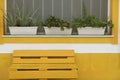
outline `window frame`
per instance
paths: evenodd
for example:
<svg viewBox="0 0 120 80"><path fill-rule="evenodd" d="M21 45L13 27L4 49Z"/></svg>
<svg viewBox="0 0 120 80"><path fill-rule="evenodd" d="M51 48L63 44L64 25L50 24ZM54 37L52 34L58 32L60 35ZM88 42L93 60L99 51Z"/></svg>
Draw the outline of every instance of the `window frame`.
<svg viewBox="0 0 120 80"><path fill-rule="evenodd" d="M107 43L118 44L118 0L110 0L111 5L110 7L111 13L110 11L110 16L113 22L114 26L112 30L112 35L98 36L16 36L8 35L10 36L4 35L4 16L3 18L4 12L0 11L0 43ZM1 0L0 3L0 9L3 9L4 11L5 5L5 0Z"/></svg>

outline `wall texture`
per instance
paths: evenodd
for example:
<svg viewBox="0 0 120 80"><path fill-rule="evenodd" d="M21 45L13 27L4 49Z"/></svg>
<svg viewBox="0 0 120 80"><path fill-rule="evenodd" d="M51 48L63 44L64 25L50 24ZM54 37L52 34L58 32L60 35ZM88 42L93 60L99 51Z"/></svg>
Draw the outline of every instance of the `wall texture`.
<svg viewBox="0 0 120 80"><path fill-rule="evenodd" d="M111 54L107 53L109 54L105 54L97 53L99 54L91 53L92 54L87 53L85 54L76 54L76 61L78 65L79 69L79 79L77 80L120 80L120 54L114 53ZM8 67L11 65L12 61L12 54L0 54L0 80L8 80Z"/></svg>

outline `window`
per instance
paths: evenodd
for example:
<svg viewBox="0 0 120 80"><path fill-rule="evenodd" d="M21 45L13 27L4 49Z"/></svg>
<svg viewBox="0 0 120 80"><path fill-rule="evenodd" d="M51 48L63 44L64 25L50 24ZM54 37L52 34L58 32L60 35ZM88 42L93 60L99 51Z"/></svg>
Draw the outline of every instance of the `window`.
<svg viewBox="0 0 120 80"><path fill-rule="evenodd" d="M50 34L54 35L55 34L60 35L58 34L69 35L80 35L79 33L83 34L82 35L86 34L87 35L95 34L93 35L99 34L96 28L91 28L93 29L91 30L95 29L94 30L93 32L89 30L89 28L82 30L80 28L80 32L79 31L78 29L74 28L74 21L73 23L74 18L78 18L81 17L81 19L84 15L84 13L83 8L85 7L87 15L93 16L92 15L102 21L107 20L108 16L108 0L10 0L12 1L7 0L6 11L7 9L7 14L11 13L10 14L10 20L12 20L12 24L13 24L11 29L11 27L6 25L5 29L5 33L3 33L7 35L12 34L12 33L16 35L20 33L14 33L10 30L14 27L13 26L17 26L18 25L23 24L23 26L29 26L28 22L30 17L34 15L31 15L27 17L27 14L28 16L30 12L32 14L36 14L31 18L35 21L39 21L38 20L41 21L37 23L39 23L44 22L42 23L44 24L37 28L36 33L36 34L41 35L47 35L47 33ZM58 27L64 26L65 23L67 27L73 27L67 30L71 32L63 32L68 29L65 28L63 29L60 28L58 29L54 28L56 29L52 31L51 32L52 29L45 29L47 28L43 26L46 26L51 25L51 27L53 27L52 23L55 24L54 26ZM29 34L28 29L24 31L28 33L23 33L25 28L21 29L19 26L19 32L22 32L22 36L23 35ZM53 21L58 20L57 18L59 18L61 20L67 21L62 24L64 25L60 24L60 21L53 23L52 21L53 18L54 19ZM16 15L18 13L19 13L21 20L18 17L16 22L14 19ZM103 33L100 33L101 36L101 34L104 35L105 33L105 29L104 27ZM90 33L81 33L85 30ZM85 27L90 26L88 27L92 27L93 26L86 25ZM48 17L51 21L45 21L48 19ZM52 18L51 20L50 17L50 16L54 16ZM65 33L59 33L60 31ZM98 29L101 32L103 31L99 29ZM34 31L35 31L33 28L31 29ZM34 11L38 10L37 11L37 12ZM98 24L97 28L99 26ZM14 31L16 29L15 27ZM32 33L34 34L36 32ZM8 20L7 22L9 23ZM49 31L46 30L51 30ZM13 15L14 17L12 17ZM34 20L35 18L36 20ZM86 22L85 20L84 22ZM68 22L68 26L67 24ZM77 25L76 23L75 25ZM33 26L35 26L34 24ZM102 27L101 29L103 29ZM88 23L89 25L89 22ZM17 25L14 25L15 24ZM96 33L93 33L94 32Z"/></svg>
<svg viewBox="0 0 120 80"><path fill-rule="evenodd" d="M98 18L102 20L106 19L108 15L112 19L114 26L112 29L112 35L79 35L75 33L74 35L66 35L68 34L62 35L58 35L60 34L54 35L46 35L44 31L41 29L40 28L41 32L39 35L10 35L10 33L6 23L4 27L4 19L3 15L4 15L2 11L0 11L0 37L1 43L12 43L10 42L17 43L21 42L28 43L57 43L55 42L60 43L117 43L118 41L118 0L84 0L85 5L87 9L88 14L90 15L94 15ZM13 6L18 5L19 7L23 7L23 2L27 10L26 11L28 12L33 10L36 9L37 6L41 6L43 7L39 7L39 11L35 14L39 14L39 19L43 21L44 21L48 18L47 17L52 15L61 19L66 19L64 20L70 21L75 17L76 17L82 14L82 10L81 10L83 6L78 5L78 3L79 1L81 5L82 0L11 0L13 1L6 0L6 5L5 7L4 3L5 5L4 0L1 1L0 2L0 8L3 9L4 9L4 6L6 10L5 13L12 12L12 8L14 9L15 7ZM111 5L107 5L110 1ZM61 9L56 9L56 8L60 8ZM55 8L55 9L52 8L56 7ZM98 9L95 8L99 7L98 8ZM93 7L96 6L98 7ZM50 9L47 8L49 7ZM47 12L48 10L48 14ZM53 4L55 5L52 5ZM78 7L80 8L77 8ZM68 14L70 15L67 15Z"/></svg>

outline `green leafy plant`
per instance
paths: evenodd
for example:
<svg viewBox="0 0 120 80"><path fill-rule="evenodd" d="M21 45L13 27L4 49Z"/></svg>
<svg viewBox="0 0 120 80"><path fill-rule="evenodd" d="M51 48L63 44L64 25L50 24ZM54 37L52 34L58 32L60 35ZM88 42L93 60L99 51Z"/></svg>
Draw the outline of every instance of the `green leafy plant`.
<svg viewBox="0 0 120 80"><path fill-rule="evenodd" d="M99 19L94 16L88 16L84 22L86 25L84 26L97 27L103 27L99 24L101 24Z"/></svg>
<svg viewBox="0 0 120 80"><path fill-rule="evenodd" d="M111 27L111 29L114 25L112 22L112 20L107 20L107 26Z"/></svg>
<svg viewBox="0 0 120 80"><path fill-rule="evenodd" d="M81 18L74 18L72 22L72 26L77 27L75 28L79 27L81 27L79 28L83 27L83 22Z"/></svg>
<svg viewBox="0 0 120 80"><path fill-rule="evenodd" d="M64 27L69 28L70 27L70 23L68 21L62 20L53 16L50 16L50 17L46 19L44 25L48 27L48 28L55 27L60 27L61 30L64 30Z"/></svg>
<svg viewBox="0 0 120 80"><path fill-rule="evenodd" d="M100 26L99 22L100 24L100 20L94 16L87 16L84 18L79 18L81 17L77 18L74 18L73 22L73 26L76 27L81 27L79 28L84 27L99 27Z"/></svg>
<svg viewBox="0 0 120 80"><path fill-rule="evenodd" d="M69 28L70 28L70 23L68 21L62 20L61 19L60 24L61 30L64 30L64 27Z"/></svg>
<svg viewBox="0 0 120 80"><path fill-rule="evenodd" d="M17 5L15 8L15 9L12 10L12 12L7 12L5 16L5 20L6 20L8 26L37 26L38 21L35 17L37 12L39 8L34 10L34 11L29 12L29 10L28 12L24 6L20 9Z"/></svg>
<svg viewBox="0 0 120 80"><path fill-rule="evenodd" d="M88 15L88 13L85 5L84 0L83 1L82 7L83 5L82 12L82 17L74 18L72 22L72 26L75 27L94 27L92 28L100 27L104 27L108 26L109 27L113 27L113 25L112 20L107 20L103 21L96 17L97 16L92 15Z"/></svg>
<svg viewBox="0 0 120 80"><path fill-rule="evenodd" d="M100 24L100 20L93 15L88 15L87 9L85 5L84 0L83 1L82 7L83 5L82 13L83 11L82 16L82 21L81 19L83 27L89 27L87 26L94 27L101 27Z"/></svg>
<svg viewBox="0 0 120 80"><path fill-rule="evenodd" d="M59 27L60 25L60 19L53 16L50 16L50 17L46 19L45 23L45 27L46 26L50 28L53 27Z"/></svg>

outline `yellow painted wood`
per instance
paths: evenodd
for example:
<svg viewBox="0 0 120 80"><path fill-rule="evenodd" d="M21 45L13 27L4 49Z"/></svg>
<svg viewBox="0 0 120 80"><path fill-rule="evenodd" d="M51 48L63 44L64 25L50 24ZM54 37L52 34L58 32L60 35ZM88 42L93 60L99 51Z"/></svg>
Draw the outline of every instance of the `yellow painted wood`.
<svg viewBox="0 0 120 80"><path fill-rule="evenodd" d="M9 75L10 79L25 79L30 78L28 79L43 78L69 78L69 79L73 78L77 78L78 75L77 70L78 72L77 65L75 63L74 51L72 50L15 50L13 54L13 63L9 69ZM20 74L25 74L24 77ZM57 75L54 75L55 74Z"/></svg>
<svg viewBox="0 0 120 80"><path fill-rule="evenodd" d="M77 78L77 75L74 75L78 72L75 70L71 70L73 71L33 71L29 72L25 71L21 71L17 72L13 71L10 72L10 79L26 79L27 78L31 79L34 78L32 79L37 78L71 78L69 77L73 78ZM23 75L24 74L26 75Z"/></svg>
<svg viewBox="0 0 120 80"><path fill-rule="evenodd" d="M4 24L3 19L3 14L4 13L0 12L0 43L110 43L117 44L118 42L118 0L111 0L111 15L110 17L112 18L114 25L113 31L112 32L114 36L115 37L103 37L105 36L101 37L97 36L99 37L2 37L4 29L3 26L4 28L3 22ZM0 9L4 9L4 0L0 0Z"/></svg>
<svg viewBox="0 0 120 80"><path fill-rule="evenodd" d="M79 53L75 54L78 67L79 73L79 79L77 80L119 80L120 78L120 53L88 53L78 54ZM12 62L12 54L0 54L0 80L8 80L8 67L11 66Z"/></svg>
<svg viewBox="0 0 120 80"><path fill-rule="evenodd" d="M17 37L16 38L14 37L6 37L8 38L3 38L3 41L7 43L112 43L112 41L114 37L36 37L38 38L34 37L36 38L32 37L19 37L21 38Z"/></svg>
<svg viewBox="0 0 120 80"><path fill-rule="evenodd" d="M75 63L74 58L74 51L72 50L16 50L15 52L14 50L13 59L13 63Z"/></svg>
<svg viewBox="0 0 120 80"><path fill-rule="evenodd" d="M119 9L118 11L119 4L118 6L119 2L119 0L111 0L111 18L113 22L114 26L112 30L112 33L114 36L112 43L114 44L118 44L118 18L119 16L118 15L119 11L118 13Z"/></svg>
<svg viewBox="0 0 120 80"><path fill-rule="evenodd" d="M3 11L4 7L4 0L0 0L0 43L3 43L3 37L2 39L3 31L3 22L4 24L3 19L3 13L4 9Z"/></svg>
<svg viewBox="0 0 120 80"><path fill-rule="evenodd" d="M15 67L13 68L20 68L25 67L23 68L27 67L31 67L32 66L34 68L42 67L47 68L62 68L60 67L64 68L68 67L66 68L77 68L77 65L75 64L71 64L67 63L69 64L65 64L61 63L63 64L49 64L51 65L47 64L11 64L13 65L9 67L11 68ZM64 66L63 67L63 65L64 65Z"/></svg>
<svg viewBox="0 0 120 80"><path fill-rule="evenodd" d="M11 65L9 69L12 71L17 71L17 69L37 69L41 70L54 69L69 69L76 70L77 69L77 65L75 64L12 64L12 67Z"/></svg>
<svg viewBox="0 0 120 80"><path fill-rule="evenodd" d="M49 56L74 56L74 51L72 50L15 50L13 55L14 57L25 56L40 56L44 57Z"/></svg>
<svg viewBox="0 0 120 80"><path fill-rule="evenodd" d="M46 58L42 57L44 58L41 57L40 59L22 59L18 57L19 58L13 58L13 63L74 63L75 61L74 62L74 57L69 57L65 59L60 58L56 59L52 59Z"/></svg>

